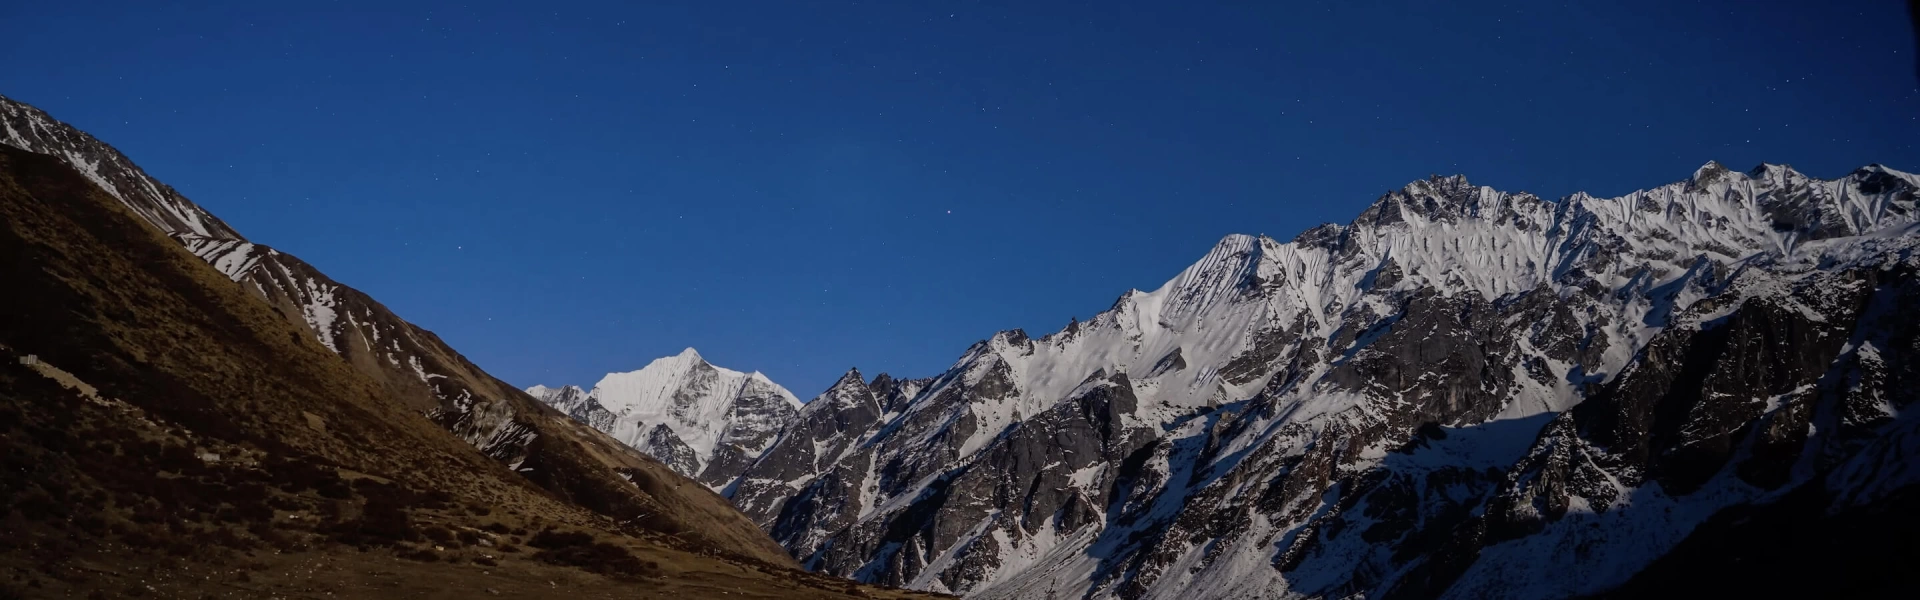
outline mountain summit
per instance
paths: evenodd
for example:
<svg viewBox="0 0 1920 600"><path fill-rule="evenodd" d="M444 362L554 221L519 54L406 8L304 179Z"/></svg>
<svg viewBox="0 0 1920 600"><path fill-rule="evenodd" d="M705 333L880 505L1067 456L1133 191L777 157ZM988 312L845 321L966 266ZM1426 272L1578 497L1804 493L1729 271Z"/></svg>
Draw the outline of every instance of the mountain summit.
<svg viewBox="0 0 1920 600"><path fill-rule="evenodd" d="M719 489L765 449L802 406L793 394L758 372L744 373L715 366L703 359L692 347L677 355L658 359L637 371L607 374L588 393L575 386L528 388L527 393L626 444L644 452L679 472Z"/></svg>

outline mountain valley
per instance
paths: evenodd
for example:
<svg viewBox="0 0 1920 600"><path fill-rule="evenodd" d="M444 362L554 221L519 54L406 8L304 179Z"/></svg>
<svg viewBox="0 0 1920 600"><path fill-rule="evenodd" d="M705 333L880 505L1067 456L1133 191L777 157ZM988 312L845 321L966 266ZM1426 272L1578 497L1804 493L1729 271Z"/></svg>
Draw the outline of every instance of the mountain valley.
<svg viewBox="0 0 1920 600"><path fill-rule="evenodd" d="M1901 591L1919 527L1920 320L1920 177L1875 164L1826 180L1775 164L1738 172L1710 162L1684 179L1614 198L1541 198L1436 176L1381 195L1348 223L1316 226L1288 240L1230 234L1157 289L1124 291L1105 311L1042 336L1002 330L962 350L948 369L916 379L852 370L806 401L760 373L714 366L692 348L592 384L515 389L376 301L295 257L248 239L102 142L18 101L0 103L0 393L1 597L471 597L617 597L1320 598L1523 598L1680 596L1729 592L1870 595Z"/></svg>

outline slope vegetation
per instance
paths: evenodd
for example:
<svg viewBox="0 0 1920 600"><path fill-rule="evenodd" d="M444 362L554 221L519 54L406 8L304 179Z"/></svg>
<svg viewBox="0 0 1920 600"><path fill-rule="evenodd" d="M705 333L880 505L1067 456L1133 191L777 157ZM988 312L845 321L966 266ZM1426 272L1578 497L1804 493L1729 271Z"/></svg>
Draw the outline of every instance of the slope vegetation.
<svg viewBox="0 0 1920 600"><path fill-rule="evenodd" d="M724 538L675 535L663 529L703 527L730 513L687 509L675 488L706 490L581 429L524 397L526 420L540 420L529 464L635 464L637 490L620 495L658 519L617 521L582 490L616 490L623 477L587 483L525 478L420 412L387 384L341 359L307 329L184 248L114 195L55 157L0 147L0 312L0 457L7 474L0 484L0 593L36 597L178 596L411 597L487 593L642 597L711 596L723 591L770 597L837 597L868 592L754 557L753 546L723 546Z"/></svg>
<svg viewBox="0 0 1920 600"><path fill-rule="evenodd" d="M698 486L689 486L669 469L593 430L563 418L472 364L432 333L405 321L365 294L337 282L298 258L250 241L169 186L154 179L111 146L32 107L0 95L0 143L57 158L143 220L179 242L226 277L268 302L276 312L382 387L407 410L419 412L500 463L508 465L548 491L610 518L701 544L713 551L782 564L791 563L785 553L716 495Z"/></svg>

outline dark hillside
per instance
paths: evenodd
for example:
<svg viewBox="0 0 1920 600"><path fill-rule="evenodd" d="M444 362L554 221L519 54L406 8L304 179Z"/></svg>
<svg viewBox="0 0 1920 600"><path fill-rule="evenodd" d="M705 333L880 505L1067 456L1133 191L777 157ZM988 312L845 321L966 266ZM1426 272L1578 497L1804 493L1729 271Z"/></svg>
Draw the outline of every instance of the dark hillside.
<svg viewBox="0 0 1920 600"><path fill-rule="evenodd" d="M608 482L552 484L560 498L416 412L386 386L341 360L301 328L53 158L0 146L0 388L0 597L463 597L490 592L521 597L708 597L726 591L751 597L835 597L896 592L864 589L745 556L695 536L674 536L588 510L601 500L581 490L613 488ZM588 458L602 450L567 436L551 435L548 456ZM670 525L694 527L708 517L695 513L655 517ZM681 505L658 501L647 509L673 512ZM619 498L652 498L645 490Z"/></svg>

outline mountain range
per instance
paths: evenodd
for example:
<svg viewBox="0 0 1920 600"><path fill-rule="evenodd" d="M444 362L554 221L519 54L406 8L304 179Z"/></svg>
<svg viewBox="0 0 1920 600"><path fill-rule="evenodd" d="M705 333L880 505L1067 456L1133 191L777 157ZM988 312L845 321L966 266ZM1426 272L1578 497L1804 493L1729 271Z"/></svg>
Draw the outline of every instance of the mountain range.
<svg viewBox="0 0 1920 600"><path fill-rule="evenodd" d="M607 385L528 391L720 491L809 569L868 582L984 598L1500 597L1529 598L1685 592L1884 590L1917 548L1885 532L1915 530L1915 397L1920 395L1920 328L1906 315L1920 308L1918 177L1875 164L1827 181L1775 164L1738 172L1710 162L1683 180L1609 199L1580 194L1554 201L1436 176L1383 194L1348 224L1322 224L1287 241L1233 234L1156 290L1124 292L1107 311L1036 339L1019 330L1001 331L965 350L949 370L921 380L850 373L795 411L765 409L764 399L729 400L705 379L668 377L690 369L726 373L687 353L608 380L693 381L692 387L637 396ZM714 439L715 420L689 433L656 416L679 408L757 414L723 462L685 451L673 438ZM1799 523L1797 541L1767 539L1783 523Z"/></svg>
<svg viewBox="0 0 1920 600"><path fill-rule="evenodd" d="M1287 241L1231 234L1156 290L1123 292L1107 310L1037 338L1017 329L993 333L930 378L848 373L806 403L763 375L715 367L691 349L591 385L514 389L374 300L292 256L248 239L104 143L21 102L0 100L0 409L0 597L260 596L913 597L915 590L983 598L1470 598L1901 595L1920 541L1920 410L1920 280L1920 177L1874 164L1826 181L1774 164L1739 173L1710 162L1685 179L1615 198L1540 198L1436 176L1381 195L1349 223L1316 226Z"/></svg>

